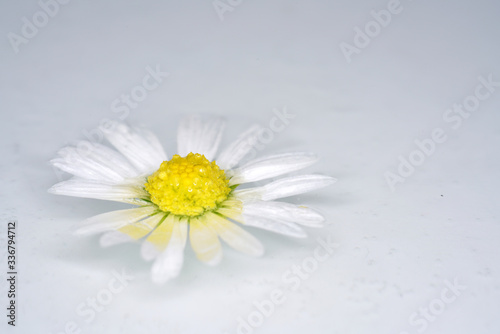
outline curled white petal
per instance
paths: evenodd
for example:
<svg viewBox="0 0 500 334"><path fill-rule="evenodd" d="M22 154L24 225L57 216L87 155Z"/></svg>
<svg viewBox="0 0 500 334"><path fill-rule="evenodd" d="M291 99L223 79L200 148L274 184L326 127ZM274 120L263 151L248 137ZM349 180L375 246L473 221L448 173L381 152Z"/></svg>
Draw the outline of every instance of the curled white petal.
<svg viewBox="0 0 500 334"><path fill-rule="evenodd" d="M258 228L276 233L292 237L299 238L306 238L307 234L302 228L293 222L281 221L270 219L263 217L248 215L243 214L243 223L248 226L252 226Z"/></svg>
<svg viewBox="0 0 500 334"><path fill-rule="evenodd" d="M234 142L221 152L217 159L217 163L221 169L228 170L232 168L238 164L253 148L258 143L259 137L264 129L259 125L254 125L246 131L239 136Z"/></svg>
<svg viewBox="0 0 500 334"><path fill-rule="evenodd" d="M309 208L302 206L298 206L290 203L269 201L258 201L246 204L245 204L243 213L247 215L262 217L266 217L270 219L292 222L310 227L320 227L324 226L325 218L319 213Z"/></svg>
<svg viewBox="0 0 500 334"><path fill-rule="evenodd" d="M149 174L158 169L161 163L167 159L164 149L155 135L148 130L136 128L132 128L121 122L109 122L108 127L102 127L100 128L109 142L131 162L134 167L138 170L140 174Z"/></svg>
<svg viewBox="0 0 500 334"><path fill-rule="evenodd" d="M86 141L81 141L74 147L68 147L61 149L58 153L59 157L51 160L51 164L57 168L81 178L93 180L98 180L118 183L123 181L127 178L131 178L135 177L139 174L121 154L105 146L99 144Z"/></svg>
<svg viewBox="0 0 500 334"><path fill-rule="evenodd" d="M178 131L178 154L183 157L190 153L196 153L203 154L208 160L212 161L219 147L225 125L225 121L221 118L211 118L205 121L198 115L193 115L185 118L181 121Z"/></svg>
<svg viewBox="0 0 500 334"><path fill-rule="evenodd" d="M118 229L124 226L135 223L155 213L158 210L152 206L148 206L131 209L114 211L98 215L85 220L75 226L75 235L90 235Z"/></svg>
<svg viewBox="0 0 500 334"><path fill-rule="evenodd" d="M274 155L253 160L238 169L233 170L233 176L230 181L232 185L237 184L241 184L258 181L271 178L299 170L307 167L317 162L317 155L310 153L299 152L295 153L290 153Z"/></svg>
<svg viewBox="0 0 500 334"><path fill-rule="evenodd" d="M141 180L134 180L134 182L129 184L110 184L97 181L74 178L69 180L58 183L51 187L48 191L54 194L86 198L90 198L136 204L140 198L145 198L148 196L144 189L143 189Z"/></svg>
<svg viewBox="0 0 500 334"><path fill-rule="evenodd" d="M158 256L153 265L152 270L152 279L155 284L163 284L167 281L178 276L182 268L184 260L184 251L186 243L188 226L187 225L187 220L175 221L170 240L167 247L163 253Z"/></svg>

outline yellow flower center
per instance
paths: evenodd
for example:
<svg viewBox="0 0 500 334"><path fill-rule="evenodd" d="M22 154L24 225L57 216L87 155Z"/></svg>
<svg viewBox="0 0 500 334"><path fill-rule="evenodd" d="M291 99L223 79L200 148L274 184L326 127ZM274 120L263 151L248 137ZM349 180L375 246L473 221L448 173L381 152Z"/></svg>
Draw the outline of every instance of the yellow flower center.
<svg viewBox="0 0 500 334"><path fill-rule="evenodd" d="M206 211L210 211L216 209L220 203L227 199L231 189L228 185L229 181L224 171L219 168L215 161L211 162L206 159L204 155L189 153L185 158L175 154L170 161L164 161L156 172L149 176L145 185L145 188L151 196L151 201L159 207L162 211L170 212L176 215L195 217L202 214Z"/></svg>

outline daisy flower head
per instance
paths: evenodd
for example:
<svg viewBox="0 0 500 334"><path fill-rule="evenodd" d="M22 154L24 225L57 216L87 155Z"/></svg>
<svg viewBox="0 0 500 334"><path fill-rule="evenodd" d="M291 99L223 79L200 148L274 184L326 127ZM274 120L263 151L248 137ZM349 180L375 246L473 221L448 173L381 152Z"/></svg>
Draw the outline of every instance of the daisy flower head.
<svg viewBox="0 0 500 334"><path fill-rule="evenodd" d="M245 184L270 179L300 170L317 162L315 154L299 152L272 155L255 159L240 165L241 161L249 154L264 129L257 125L250 128L217 155L225 124L222 119L213 117L205 119L199 116L189 116L181 121L178 132L178 152L169 159L157 137L148 130L131 127L118 121L101 130L114 149L101 144L84 141L73 147L65 147L58 152L58 157L51 161L52 165L74 176L70 179L57 184L48 190L54 194L114 201L132 204L134 208L109 212L86 219L75 227L75 235L101 234L100 245L106 247L132 241L142 241L141 254L146 261L154 261L152 268L152 280L160 285L180 274L184 260L184 251L188 239L198 259L209 265L217 265L222 259L221 239L235 250L253 256L261 256L264 250L262 244L241 226L250 226L293 237L302 238L307 236L301 226L320 227L324 225L324 217L313 209L275 200L304 193L327 186L335 182L332 177L319 175L304 175L283 177L258 187L239 187Z"/></svg>

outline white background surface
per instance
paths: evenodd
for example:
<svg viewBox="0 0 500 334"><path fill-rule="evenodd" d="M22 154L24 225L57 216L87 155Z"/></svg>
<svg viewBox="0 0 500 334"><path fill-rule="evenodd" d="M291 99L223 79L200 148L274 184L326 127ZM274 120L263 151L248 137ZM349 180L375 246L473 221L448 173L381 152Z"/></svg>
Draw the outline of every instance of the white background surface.
<svg viewBox="0 0 500 334"><path fill-rule="evenodd" d="M402 11L348 63L339 46L342 41L353 45L354 29L374 20L369 11L386 9L388 1L243 1L220 19L211 1L70 1L15 54L7 36L11 32L21 35L24 16L30 20L41 9L36 1L2 2L0 10L1 56L0 102L1 163L2 278L6 272L6 226L8 219L18 219L18 318L16 328L8 327L2 314L1 333L60 333L73 321L82 333L238 333L238 318L247 319L256 309L253 303L268 299L274 289L284 290L286 298L254 333L418 333L426 322L425 333L496 333L500 332L499 236L499 125L500 87L455 129L442 119L445 111L474 93L480 76L500 81L500 7L496 1L401 1ZM170 155L175 153L176 126L183 114L198 112L224 114L230 123L223 142L227 143L254 121L268 127L274 109L287 110L296 115L291 124L260 152L310 150L320 154L321 162L307 171L333 175L340 181L330 188L289 200L314 206L327 216L329 224L324 230L310 230L310 239L296 240L252 230L266 246L266 256L253 260L226 248L223 263L214 269L202 265L189 250L184 270L178 279L160 288L150 283L150 265L141 261L138 245L131 244L103 250L98 247L98 237L78 239L70 234L71 225L90 216L123 207L109 202L52 196L45 191L61 177L47 164L59 148L85 137L104 119L118 119L110 103L143 82L147 65L171 73L127 118L128 123L147 126L157 133ZM408 157L417 147L414 141L429 138L436 127L444 130L447 139L392 193L383 173L397 172L400 156ZM294 290L281 279L285 272L313 254L319 237L331 236L338 245L336 252ZM113 277L112 271L126 268L136 278L89 323L75 312L78 306L105 289ZM467 288L432 321L422 320L421 309L438 306L446 282L456 280ZM7 306L5 279L2 280L1 310ZM415 313L420 322L411 324L408 319Z"/></svg>

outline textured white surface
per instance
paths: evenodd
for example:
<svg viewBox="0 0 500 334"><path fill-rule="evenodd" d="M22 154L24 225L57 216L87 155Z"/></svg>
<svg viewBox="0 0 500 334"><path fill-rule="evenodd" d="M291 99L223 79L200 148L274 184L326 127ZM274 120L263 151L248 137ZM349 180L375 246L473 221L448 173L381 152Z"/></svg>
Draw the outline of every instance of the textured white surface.
<svg viewBox="0 0 500 334"><path fill-rule="evenodd" d="M7 303L5 287L5 232L8 219L18 219L19 295L18 327L11 328L2 314L1 333L62 333L73 321L82 333L238 333L239 318L257 321L255 304L283 292L285 300L253 332L258 333L417 333L427 324L424 333L495 333L500 331L499 191L500 185L499 128L500 86L466 118L442 119L448 109L465 101L481 83L479 76L500 82L500 7L496 1L401 1L402 11L348 63L338 46L343 42L353 44L354 29L373 21L370 11L387 8L389 1L241 1L220 20L211 1L117 1L95 2L69 1L15 54L8 40L9 31L20 35L24 16L30 20L41 9L35 0L0 4L0 30L3 36L0 87L0 141L2 186L0 191L2 275L1 308ZM139 244L127 244L101 250L98 237L76 238L70 234L72 224L125 205L88 199L60 197L46 193L49 187L68 175L56 173L48 163L62 146L81 140L102 141L98 126L123 117L133 125L143 125L157 133L169 156L176 152L176 129L182 115L195 112L216 113L226 117L229 125L222 141L224 147L253 122L277 130L256 153L263 155L276 152L315 151L321 162L307 170L332 175L340 180L330 188L289 200L317 208L328 218L325 229L308 229L309 239L295 239L251 229L267 249L263 259L253 259L224 248L224 259L218 267L207 267L196 260L192 250L186 253L186 265L178 279L160 288L150 283L151 264L141 261ZM400 156L407 157L418 148L414 141L428 138L439 127L447 138L392 193L383 173L397 171ZM112 274L125 268L136 277L92 317L86 300L109 297L103 289L120 287ZM129 109L120 99L121 94L142 93L140 86L152 89ZM455 300L438 309L454 295L445 288L453 280L466 287ZM304 264L314 270L307 279L299 279L289 270ZM284 127L273 117L285 108L296 116ZM338 245L330 255L319 248L318 238L333 240ZM146 75L157 70L170 73L156 82ZM438 315L427 320L420 313L431 306ZM324 259L316 267L310 257L317 253Z"/></svg>

